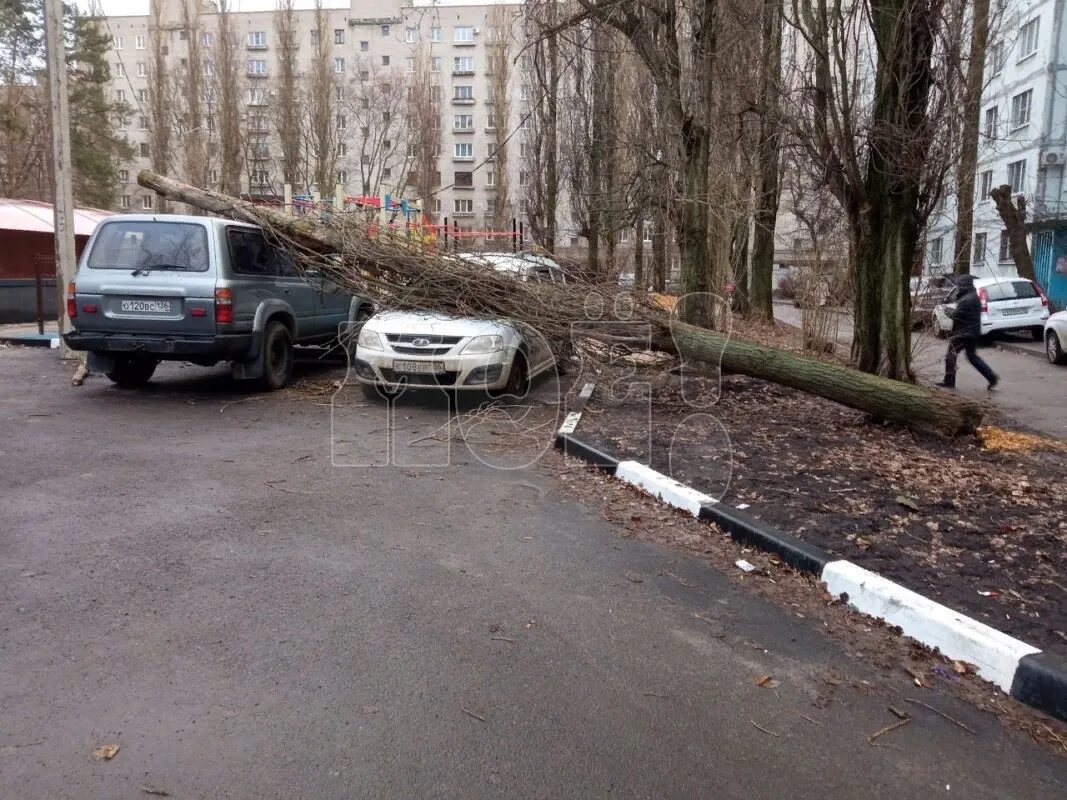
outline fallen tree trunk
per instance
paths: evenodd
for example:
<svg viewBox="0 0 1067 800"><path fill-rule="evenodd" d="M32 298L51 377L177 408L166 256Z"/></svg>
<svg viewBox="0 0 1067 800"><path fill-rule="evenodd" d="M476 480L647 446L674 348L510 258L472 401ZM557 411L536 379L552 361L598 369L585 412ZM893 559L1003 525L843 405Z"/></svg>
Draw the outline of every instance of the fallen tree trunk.
<svg viewBox="0 0 1067 800"><path fill-rule="evenodd" d="M528 284L477 265L433 253L413 243L376 232L354 215L340 214L322 221L314 216L300 217L169 179L147 170L138 175L138 183L170 199L219 215L258 224L337 285L387 308L419 309L444 314L520 320L541 332L558 354L571 351L575 338L617 343L632 335L634 321L651 326L655 347L688 359L719 365L725 370L767 380L826 398L886 420L954 435L974 432L983 417L982 406L961 397L857 371L839 365L737 339L723 333L680 323L644 292L620 293L616 286L596 284ZM620 318L609 320L594 310L626 309Z"/></svg>

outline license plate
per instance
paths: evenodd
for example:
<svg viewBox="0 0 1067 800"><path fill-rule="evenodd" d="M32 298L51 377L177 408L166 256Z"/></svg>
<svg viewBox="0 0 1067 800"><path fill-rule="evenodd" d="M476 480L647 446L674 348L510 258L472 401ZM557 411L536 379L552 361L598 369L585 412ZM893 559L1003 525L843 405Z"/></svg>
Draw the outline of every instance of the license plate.
<svg viewBox="0 0 1067 800"><path fill-rule="evenodd" d="M1005 316L1021 315L1027 313L1030 308L1022 307L1020 308L1006 308L1001 310L1001 314Z"/></svg>
<svg viewBox="0 0 1067 800"><path fill-rule="evenodd" d="M426 374L439 374L445 372L445 366L444 362L394 360L392 369L396 372Z"/></svg>
<svg viewBox="0 0 1067 800"><path fill-rule="evenodd" d="M122 312L149 313L171 313L171 301L126 300L122 300L120 307Z"/></svg>

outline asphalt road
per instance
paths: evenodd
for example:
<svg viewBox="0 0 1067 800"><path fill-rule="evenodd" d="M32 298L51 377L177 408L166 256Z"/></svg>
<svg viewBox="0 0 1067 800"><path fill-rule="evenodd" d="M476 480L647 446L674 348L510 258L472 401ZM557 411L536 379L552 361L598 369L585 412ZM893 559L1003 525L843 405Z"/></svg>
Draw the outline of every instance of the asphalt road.
<svg viewBox="0 0 1067 800"><path fill-rule="evenodd" d="M957 393L989 402L1009 417L1036 431L1067 439L1067 416L1064 412L1064 399L1067 395L1067 367L1051 365L1044 357L1041 343L1027 342L1026 337L1009 336L1004 339L1019 348L1035 351L1027 354L1006 351L993 346L981 346L978 352L1001 377L1001 386L994 392L987 391L986 380L960 355L957 371ZM930 382L942 380L944 373L944 360L947 342L924 333L915 333L913 337L913 367L920 378ZM774 307L775 316L780 321L799 327L801 323L801 311L788 303L777 302ZM852 340L852 325L849 315L842 313L837 331L838 341L847 347Z"/></svg>
<svg viewBox="0 0 1067 800"><path fill-rule="evenodd" d="M619 535L598 513L559 494L554 455L525 470L504 472L458 450L447 467L336 467L331 462L372 463L381 456L382 409L356 404L332 421L328 401L309 392L243 396L220 370L165 369L149 390L122 392L96 377L77 390L49 351L0 351L0 798L143 798L145 785L179 798L821 798L1062 798L1067 795L1067 761L959 700L928 694L939 707L974 729L975 736L931 714L870 744L867 737L896 720L885 709L892 678L877 675L828 688L826 674L856 674L857 664L807 622L757 598L700 561ZM404 430L434 430L440 411L409 404L401 413ZM95 761L90 753L104 743L121 747L111 761ZM331 458L330 432L343 441L344 459ZM775 675L777 689L754 685L760 674Z"/></svg>

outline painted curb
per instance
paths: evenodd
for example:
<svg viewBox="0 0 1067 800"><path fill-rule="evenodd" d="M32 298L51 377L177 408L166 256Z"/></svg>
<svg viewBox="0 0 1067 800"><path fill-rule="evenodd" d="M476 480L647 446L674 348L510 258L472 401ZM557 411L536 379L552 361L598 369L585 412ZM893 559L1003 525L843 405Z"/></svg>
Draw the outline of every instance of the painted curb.
<svg viewBox="0 0 1067 800"><path fill-rule="evenodd" d="M1018 344L1001 342L994 342L995 348L1002 351L1007 352L1024 355L1037 358L1043 361L1047 361L1047 357L1043 349L1035 350L1028 348Z"/></svg>
<svg viewBox="0 0 1067 800"><path fill-rule="evenodd" d="M978 674L1024 704L1067 722L1067 661L1010 636L846 560L834 559L830 554L781 531L738 509L724 504L639 462L621 459L576 437L573 426L556 434L555 445L566 455L576 457L642 490L665 503L718 526L736 540L775 554L795 569L819 577L833 596L845 595L851 608L900 628L904 634L929 647L938 649L945 657L975 665Z"/></svg>

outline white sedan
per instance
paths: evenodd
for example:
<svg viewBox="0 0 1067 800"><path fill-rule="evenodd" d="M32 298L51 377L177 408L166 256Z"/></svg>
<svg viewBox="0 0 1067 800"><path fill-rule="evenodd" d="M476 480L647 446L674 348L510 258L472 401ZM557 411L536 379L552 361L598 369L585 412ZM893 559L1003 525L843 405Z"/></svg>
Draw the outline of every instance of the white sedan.
<svg viewBox="0 0 1067 800"><path fill-rule="evenodd" d="M1051 315L1045 323L1044 330L1045 351L1050 363L1058 365L1067 364L1067 311L1061 311Z"/></svg>
<svg viewBox="0 0 1067 800"><path fill-rule="evenodd" d="M420 312L383 311L371 317L361 329L352 361L353 372L368 397L374 399L395 397L406 388L438 388L450 390L478 390L496 395L520 398L526 394L531 380L554 367L554 357L545 339L519 323L450 317Z"/></svg>
<svg viewBox="0 0 1067 800"><path fill-rule="evenodd" d="M1030 280L1019 278L998 278L976 278L974 284L981 303L981 335L986 336L995 332L1028 331L1036 341L1041 338L1045 323L1049 316L1048 300L1039 286ZM934 334L942 338L951 333L953 322L947 311L953 308L960 293L960 289L953 289L945 301L934 308L933 317Z"/></svg>

